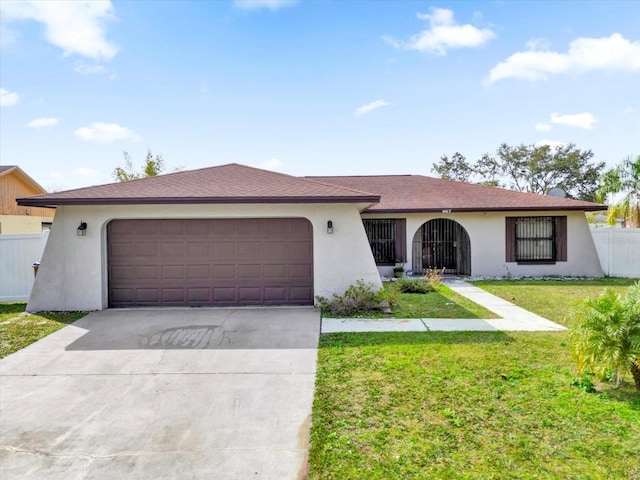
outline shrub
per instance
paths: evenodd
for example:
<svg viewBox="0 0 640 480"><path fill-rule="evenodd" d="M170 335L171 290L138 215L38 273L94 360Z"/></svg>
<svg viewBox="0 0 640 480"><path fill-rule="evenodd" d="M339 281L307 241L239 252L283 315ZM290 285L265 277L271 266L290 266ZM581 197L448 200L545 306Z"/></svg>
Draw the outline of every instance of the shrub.
<svg viewBox="0 0 640 480"><path fill-rule="evenodd" d="M397 289L380 289L372 283L366 283L361 279L354 284L348 287L342 295L334 293L331 299L320 296L315 297L317 301L320 305L324 314L338 317L363 315L380 312L381 308L381 303L387 302L391 308L397 303Z"/></svg>
<svg viewBox="0 0 640 480"><path fill-rule="evenodd" d="M440 269L427 269L422 277L435 289L441 284L445 269L446 268Z"/></svg>
<svg viewBox="0 0 640 480"><path fill-rule="evenodd" d="M589 298L580 303L571 314L575 322L570 334L574 344L574 354L578 362L578 376L587 368L604 377L608 372L619 385L621 371L631 371L636 387L640 390L640 281L629 288L624 298L608 288L597 298Z"/></svg>
<svg viewBox="0 0 640 480"><path fill-rule="evenodd" d="M405 293L426 293L431 292L435 290L435 288L425 277L421 278L409 278L405 277L398 280L395 284L400 292Z"/></svg>

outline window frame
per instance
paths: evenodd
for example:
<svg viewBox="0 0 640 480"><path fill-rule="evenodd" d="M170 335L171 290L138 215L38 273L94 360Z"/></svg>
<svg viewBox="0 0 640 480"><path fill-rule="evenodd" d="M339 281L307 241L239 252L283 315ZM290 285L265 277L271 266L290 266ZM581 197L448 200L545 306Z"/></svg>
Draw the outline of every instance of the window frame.
<svg viewBox="0 0 640 480"><path fill-rule="evenodd" d="M406 219L402 218L363 218L362 220L364 229L375 261L377 266L394 266L399 263L406 263ZM376 245L385 245L384 249L388 252L385 258L377 258L376 251L381 251L373 246ZM391 238L374 238L376 231L385 231L390 234ZM375 224L381 224L386 223L390 224L386 229L376 228Z"/></svg>
<svg viewBox="0 0 640 480"><path fill-rule="evenodd" d="M506 217L506 261L526 265L554 264L558 262L562 262L567 261L567 217L554 215L533 215L529 216ZM519 242L535 242L541 240L547 240L551 242L552 253L551 258L538 259L526 258L519 255L519 250L518 246ZM518 236L518 221L526 221L537 220L542 218L546 218L552 221L552 236Z"/></svg>

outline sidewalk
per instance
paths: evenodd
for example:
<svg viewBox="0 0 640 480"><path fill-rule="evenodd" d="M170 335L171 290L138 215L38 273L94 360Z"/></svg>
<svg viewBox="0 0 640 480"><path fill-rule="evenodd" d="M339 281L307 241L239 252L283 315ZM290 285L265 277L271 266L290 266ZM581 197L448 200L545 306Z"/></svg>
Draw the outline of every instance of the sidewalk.
<svg viewBox="0 0 640 480"><path fill-rule="evenodd" d="M564 331L565 327L526 310L470 284L463 280L452 278L442 282L457 293L488 309L503 318L491 319L452 319L432 318L410 319L366 319L344 318L322 318L321 333L352 332L435 331Z"/></svg>

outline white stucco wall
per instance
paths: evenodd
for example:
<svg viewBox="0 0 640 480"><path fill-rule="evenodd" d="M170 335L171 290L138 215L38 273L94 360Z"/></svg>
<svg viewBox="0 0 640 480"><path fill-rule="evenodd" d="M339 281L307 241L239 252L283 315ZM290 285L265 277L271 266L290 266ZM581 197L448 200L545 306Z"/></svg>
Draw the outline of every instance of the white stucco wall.
<svg viewBox="0 0 640 480"><path fill-rule="evenodd" d="M135 205L113 206L70 206L58 207L54 222L27 307L27 311L96 310L107 308L107 251L106 226L113 219L160 218L222 218L295 217L308 219L313 226L314 272L314 285L315 295L329 296L335 292L341 292L359 279L382 286L358 211L366 205L348 204L253 204L249 205ZM88 224L86 236L82 237L76 235L76 229L82 220ZM327 220L333 220L334 234L327 234Z"/></svg>
<svg viewBox="0 0 640 480"><path fill-rule="evenodd" d="M548 212L504 212L433 214L379 215L365 215L366 218L406 218L407 226L407 255L408 259L405 269L412 269L412 244L414 235L422 225L429 220L443 218L454 220L462 225L470 236L471 252L471 277L500 277L549 276L553 275L566 276L602 276L603 273L585 215L582 211L550 211ZM548 265L520 265L515 262L506 262L505 221L506 216L567 216L567 261ZM388 275L392 267L379 267L381 274Z"/></svg>

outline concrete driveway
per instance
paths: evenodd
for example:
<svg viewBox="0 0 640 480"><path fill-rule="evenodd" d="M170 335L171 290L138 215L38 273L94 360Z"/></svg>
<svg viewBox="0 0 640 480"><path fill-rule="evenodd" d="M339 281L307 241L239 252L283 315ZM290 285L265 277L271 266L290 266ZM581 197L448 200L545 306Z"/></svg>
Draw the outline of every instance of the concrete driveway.
<svg viewBox="0 0 640 480"><path fill-rule="evenodd" d="M97 312L0 361L0 478L65 479L125 478L130 479L294 479L306 477L306 460L320 326L320 311L303 308L187 309L122 309Z"/></svg>

